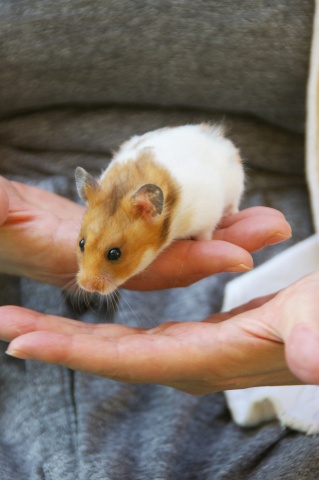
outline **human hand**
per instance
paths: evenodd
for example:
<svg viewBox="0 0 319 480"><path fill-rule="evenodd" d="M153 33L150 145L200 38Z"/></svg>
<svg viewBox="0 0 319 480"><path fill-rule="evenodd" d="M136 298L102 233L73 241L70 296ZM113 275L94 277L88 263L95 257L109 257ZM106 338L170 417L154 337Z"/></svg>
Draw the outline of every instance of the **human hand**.
<svg viewBox="0 0 319 480"><path fill-rule="evenodd" d="M83 207L67 199L40 189L16 182L12 182L0 177L0 272L28 277L63 287L75 278L77 267L76 254L77 238L84 211ZM123 287L138 290L146 290L185 286L212 274L224 271L244 271L252 268L253 263L250 253L263 247L268 244L275 243L289 238L291 234L290 226L280 212L266 207L254 207L225 218L217 230L212 241L205 242L186 240L176 242L160 255L146 271L128 281Z"/></svg>
<svg viewBox="0 0 319 480"><path fill-rule="evenodd" d="M194 394L205 394L227 389L246 388L255 386L299 384L303 382L319 384L319 329L317 301L319 289L319 271L308 276L276 294L255 300L228 313L216 314L201 322L165 323L149 330L127 327L120 325L97 325L87 324L49 315L45 315L16 307L0 307L0 338L11 342L8 353L19 358L39 360L43 362L59 364L74 369L124 382L162 384Z"/></svg>
<svg viewBox="0 0 319 480"><path fill-rule="evenodd" d="M11 182L0 176L0 272L9 274L29 277L37 280L62 286L72 279L76 270L74 247L77 237L79 226L83 213L83 207L67 199L41 189L17 182Z"/></svg>

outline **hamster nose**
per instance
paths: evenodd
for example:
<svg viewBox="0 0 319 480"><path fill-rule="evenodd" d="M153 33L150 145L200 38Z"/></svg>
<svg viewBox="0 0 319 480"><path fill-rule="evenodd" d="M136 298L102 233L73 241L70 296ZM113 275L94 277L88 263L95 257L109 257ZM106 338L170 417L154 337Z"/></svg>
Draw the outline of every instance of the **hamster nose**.
<svg viewBox="0 0 319 480"><path fill-rule="evenodd" d="M77 281L80 287L87 291L92 293L94 292L98 292L102 289L100 284L101 282L96 279L90 279L81 274L78 274L77 279Z"/></svg>
<svg viewBox="0 0 319 480"><path fill-rule="evenodd" d="M80 287L87 291L91 293L97 292L103 295L107 295L112 292L117 288L113 283L108 277L102 276L98 276L91 278L87 278L84 274L80 272L77 277L77 281Z"/></svg>
<svg viewBox="0 0 319 480"><path fill-rule="evenodd" d="M93 293L94 292L99 291L98 287L96 286L96 282L92 281L87 281L81 286L86 290Z"/></svg>
<svg viewBox="0 0 319 480"><path fill-rule="evenodd" d="M98 291L96 287L95 286L94 282L88 281L84 282L79 282L79 285L85 290L92 293Z"/></svg>

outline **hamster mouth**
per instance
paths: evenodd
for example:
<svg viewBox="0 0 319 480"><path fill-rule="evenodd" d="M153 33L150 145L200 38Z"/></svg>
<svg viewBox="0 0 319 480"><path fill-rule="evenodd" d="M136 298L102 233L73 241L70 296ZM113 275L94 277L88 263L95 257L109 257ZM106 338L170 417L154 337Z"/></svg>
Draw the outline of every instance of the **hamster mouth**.
<svg viewBox="0 0 319 480"><path fill-rule="evenodd" d="M88 292L93 293L97 292L103 295L107 295L115 291L118 287L110 277L103 275L96 276L91 278L88 278L82 274L84 273L79 272L77 276L77 280L79 287Z"/></svg>

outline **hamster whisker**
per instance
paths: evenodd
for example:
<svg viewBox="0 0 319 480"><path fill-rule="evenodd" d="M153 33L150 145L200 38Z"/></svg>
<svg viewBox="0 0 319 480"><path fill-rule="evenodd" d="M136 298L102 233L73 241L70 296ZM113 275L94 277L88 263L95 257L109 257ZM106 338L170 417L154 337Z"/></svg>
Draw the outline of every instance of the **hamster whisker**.
<svg viewBox="0 0 319 480"><path fill-rule="evenodd" d="M62 290L67 294L69 294L76 293L79 288L79 286L77 283L76 277L74 275L62 288Z"/></svg>
<svg viewBox="0 0 319 480"><path fill-rule="evenodd" d="M76 277L75 277L67 283L62 289L67 299L70 303L72 307L76 310L80 312L91 307L90 301L92 296L88 292L81 288L77 282Z"/></svg>
<svg viewBox="0 0 319 480"><path fill-rule="evenodd" d="M108 282L116 289L106 295L98 292L92 293L85 290L79 285L75 275L71 280L64 285L63 291L72 308L81 313L87 309L91 310L100 316L102 314L106 322L110 321L109 316L114 317L117 322L124 325L135 325L140 328L151 328L156 326L156 322L144 311L137 313L132 306L127 297L127 292L122 289L120 290L114 281L108 279Z"/></svg>
<svg viewBox="0 0 319 480"><path fill-rule="evenodd" d="M117 310L120 313L118 306L119 306L118 299L118 291L116 290L107 295L106 297L107 307L109 311L110 309L112 314L113 312L113 315L115 318Z"/></svg>
<svg viewBox="0 0 319 480"><path fill-rule="evenodd" d="M127 292L125 290L121 290L119 293L120 299L122 299L124 304L122 306L120 301L118 305L123 307L124 309L124 305L126 305L128 312L132 314L133 320L133 321L127 322L122 322L126 325L129 323L134 323L134 320L135 320L136 325L140 328L151 328L156 326L156 322L144 311L141 312L143 318L144 317L146 319L147 323L146 327L143 320L144 319L139 316L138 316L130 304L127 298L126 297Z"/></svg>

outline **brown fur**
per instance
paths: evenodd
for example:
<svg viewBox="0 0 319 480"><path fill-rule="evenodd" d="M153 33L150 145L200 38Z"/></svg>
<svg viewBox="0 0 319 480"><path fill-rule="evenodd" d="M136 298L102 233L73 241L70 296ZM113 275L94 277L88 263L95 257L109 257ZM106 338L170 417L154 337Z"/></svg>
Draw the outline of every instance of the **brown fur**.
<svg viewBox="0 0 319 480"><path fill-rule="evenodd" d="M80 269L78 280L81 285L89 290L105 290L103 284L110 282L121 283L127 278L139 267L146 251L152 250L156 251L164 245L169 235L172 216L178 204L179 198L179 188L166 169L155 162L150 151L141 153L138 160L130 161L126 163L116 162L110 165L108 172L101 181L98 188L87 193L88 209L85 215L79 239L85 238L85 251L78 254ZM143 216L139 210L134 205L132 194L145 183L156 184L163 190L165 202L162 214L153 218ZM120 259L115 262L109 261L106 257L107 252L114 247L120 248L122 252Z"/></svg>
<svg viewBox="0 0 319 480"><path fill-rule="evenodd" d="M235 156L235 160L240 164L244 163L243 162L240 153L239 155L239 151Z"/></svg>

